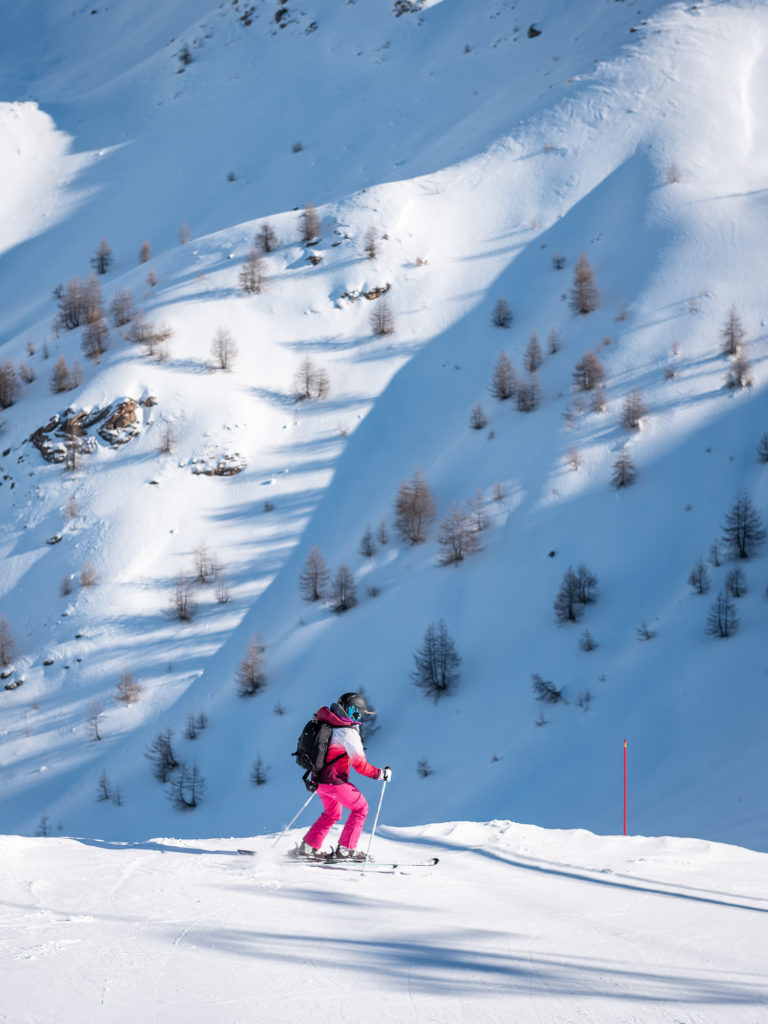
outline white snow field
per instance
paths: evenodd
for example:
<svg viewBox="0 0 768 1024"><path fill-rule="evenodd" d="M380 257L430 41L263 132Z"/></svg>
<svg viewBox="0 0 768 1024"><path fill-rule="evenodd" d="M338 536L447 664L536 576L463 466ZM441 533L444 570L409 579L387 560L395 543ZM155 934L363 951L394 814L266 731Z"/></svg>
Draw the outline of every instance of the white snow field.
<svg viewBox="0 0 768 1024"><path fill-rule="evenodd" d="M433 855L441 859L436 867L361 872L288 863L264 836L249 840L164 840L124 845L100 840L0 838L3 890L0 937L3 971L0 1019L8 1024L78 1024L83 1020L180 1024L243 1024L254 1021L424 1022L646 1024L762 1024L768 1010L768 874L765 855L699 840L597 837L584 831L560 832L496 821L390 829L374 839L376 856L412 861ZM239 857L233 850L243 842L256 851L256 858Z"/></svg>
<svg viewBox="0 0 768 1024"><path fill-rule="evenodd" d="M768 543L735 560L721 542L724 518L741 492L768 526L768 465L756 452L768 430L768 7L760 1L458 0L275 3L271 0L53 0L0 5L0 395L0 662L0 1022L270 1020L766 1022L767 1016ZM304 798L291 750L314 709L362 686L378 713L367 756L391 767L376 858L441 856L439 867L357 876L283 863L269 844ZM115 259L98 281L105 310L124 291L153 326L171 331L165 347L138 343L110 320L109 345L97 361L84 354L85 326L55 328L58 288L87 278L102 238ZM78 467L46 460L30 438L58 418L115 409L131 399L136 419L115 436L90 426ZM414 651L442 619L462 658L456 690L436 702L413 685ZM301 598L298 579L311 548L353 573L359 603L343 613ZM488 393L496 359L506 350L520 378L532 331L542 346L539 407L526 413ZM432 491L438 514L423 543L410 545L393 531L393 499L418 467ZM439 529L452 504L475 501L487 520L481 549L457 565L440 565ZM156 781L145 753L169 729L177 759L206 782L193 808L177 810L172 786ZM585 565L598 579L598 598L577 623L557 624L552 606L567 569ZM190 576L200 544L219 562L218 582L191 585L197 612L186 622L171 614L175 580ZM268 223L276 234L263 293L244 294L239 276L256 236ZM708 636L707 615L735 569L743 573L733 635ZM727 387L721 332L732 308L744 326L742 386ZM600 301L587 315L573 313L568 297L580 253L590 261ZM235 675L255 636L264 644L265 687L242 698ZM592 351L606 368L603 399L573 391L574 365ZM327 397L297 402L293 377L306 356L329 376ZM238 347L229 369L213 368L212 340L225 329ZM648 409L637 431L621 426L624 402L637 389ZM534 700L534 674L560 688L566 701L545 706ZM317 240L302 241L300 215L312 203L322 219ZM629 837L623 838L623 740L629 742ZM610 485L621 452L638 468L631 487ZM385 519L389 537L366 558L359 541ZM370 313L390 303L395 333L376 334ZM126 672L141 688L135 703L114 699ZM68 391L50 390L59 357L73 373ZM508 329L491 323L496 300L507 300L514 318ZM687 580L701 557L709 592L697 595ZM480 404L488 423L470 430L470 412ZM231 853L242 842L259 851L252 861ZM379 252L364 254L370 228Z"/></svg>

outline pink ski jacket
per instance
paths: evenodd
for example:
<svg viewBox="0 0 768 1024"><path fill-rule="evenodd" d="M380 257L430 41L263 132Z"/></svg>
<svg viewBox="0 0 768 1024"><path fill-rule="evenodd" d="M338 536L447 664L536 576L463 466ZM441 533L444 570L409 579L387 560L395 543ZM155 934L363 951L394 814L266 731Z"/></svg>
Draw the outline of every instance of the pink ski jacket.
<svg viewBox="0 0 768 1024"><path fill-rule="evenodd" d="M377 780L380 776L380 769L370 764L366 759L359 733L359 724L346 716L340 715L326 707L321 707L316 716L318 721L330 724L333 730L326 758L326 766L319 772L318 779L319 784L341 785L349 781L350 764L360 774ZM327 764L337 758L334 764Z"/></svg>

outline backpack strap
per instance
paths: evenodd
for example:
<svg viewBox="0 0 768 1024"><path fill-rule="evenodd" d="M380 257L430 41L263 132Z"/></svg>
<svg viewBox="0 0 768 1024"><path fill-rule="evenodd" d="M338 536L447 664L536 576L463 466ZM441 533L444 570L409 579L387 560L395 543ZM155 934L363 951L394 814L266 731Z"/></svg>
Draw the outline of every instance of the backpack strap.
<svg viewBox="0 0 768 1024"><path fill-rule="evenodd" d="M317 772L309 768L302 777L306 789L310 792L315 792L318 786L318 781L310 776L319 776L334 764L346 755L346 751L327 762Z"/></svg>

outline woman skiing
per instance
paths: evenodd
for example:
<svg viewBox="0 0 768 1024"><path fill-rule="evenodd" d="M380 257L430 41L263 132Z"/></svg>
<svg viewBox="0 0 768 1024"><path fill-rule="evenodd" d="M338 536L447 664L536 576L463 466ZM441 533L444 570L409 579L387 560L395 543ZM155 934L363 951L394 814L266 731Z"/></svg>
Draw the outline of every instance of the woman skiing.
<svg viewBox="0 0 768 1024"><path fill-rule="evenodd" d="M350 764L359 773L370 778L388 781L391 777L391 768L380 769L369 764L365 756L359 732L363 714L369 714L365 699L358 693L350 692L344 694L329 707L319 708L316 717L318 721L328 723L333 729L324 767L313 777L318 784L317 791L325 810L309 829L295 852L297 857L316 858L328 857L338 860L365 860L365 853L355 851L368 810L368 804L364 796L349 779ZM343 829L338 846L330 855L321 854L321 847L331 828L342 816L343 808L349 809L349 816Z"/></svg>

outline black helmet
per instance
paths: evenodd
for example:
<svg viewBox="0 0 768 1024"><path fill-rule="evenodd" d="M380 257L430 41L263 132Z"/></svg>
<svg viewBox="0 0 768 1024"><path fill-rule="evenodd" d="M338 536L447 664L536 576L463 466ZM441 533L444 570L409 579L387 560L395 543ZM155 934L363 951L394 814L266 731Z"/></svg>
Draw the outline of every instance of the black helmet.
<svg viewBox="0 0 768 1024"><path fill-rule="evenodd" d="M367 708L367 704L365 698L358 693L354 692L346 692L338 699L338 703L349 717L356 721L360 721L364 714L370 714Z"/></svg>

